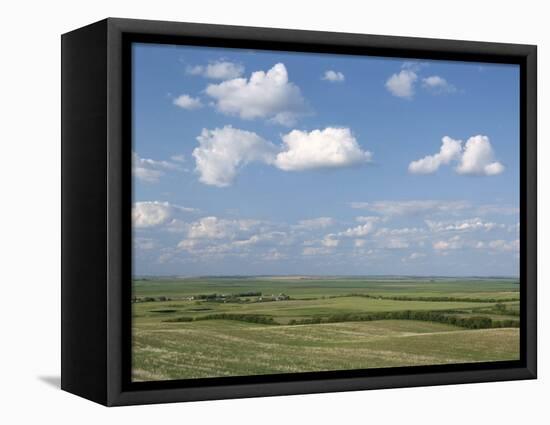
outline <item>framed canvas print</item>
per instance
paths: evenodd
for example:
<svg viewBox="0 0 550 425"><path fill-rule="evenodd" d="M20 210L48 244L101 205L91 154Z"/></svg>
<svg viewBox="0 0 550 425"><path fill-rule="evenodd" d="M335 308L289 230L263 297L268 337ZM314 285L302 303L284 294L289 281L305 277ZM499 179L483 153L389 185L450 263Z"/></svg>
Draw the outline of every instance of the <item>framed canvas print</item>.
<svg viewBox="0 0 550 425"><path fill-rule="evenodd" d="M536 46L117 19L107 19L62 36L62 389L107 405L119 405L536 378Z"/></svg>

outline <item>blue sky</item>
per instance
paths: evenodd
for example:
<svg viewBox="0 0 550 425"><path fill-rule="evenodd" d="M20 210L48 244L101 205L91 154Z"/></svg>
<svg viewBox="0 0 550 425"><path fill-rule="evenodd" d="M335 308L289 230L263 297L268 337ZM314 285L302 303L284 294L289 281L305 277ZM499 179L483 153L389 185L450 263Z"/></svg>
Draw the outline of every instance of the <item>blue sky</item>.
<svg viewBox="0 0 550 425"><path fill-rule="evenodd" d="M518 275L519 264L519 70L517 66L439 61L429 61L143 44L133 46L133 91L134 273L142 275L311 274Z"/></svg>

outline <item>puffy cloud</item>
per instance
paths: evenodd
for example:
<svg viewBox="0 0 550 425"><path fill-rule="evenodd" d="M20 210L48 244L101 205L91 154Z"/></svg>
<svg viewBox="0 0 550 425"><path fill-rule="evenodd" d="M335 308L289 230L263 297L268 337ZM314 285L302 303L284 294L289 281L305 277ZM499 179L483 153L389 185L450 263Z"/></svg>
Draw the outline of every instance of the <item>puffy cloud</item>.
<svg viewBox="0 0 550 425"><path fill-rule="evenodd" d="M173 100L173 104L181 108L189 110L198 109L202 107L203 106L201 100L198 98L194 98L186 94L183 94Z"/></svg>
<svg viewBox="0 0 550 425"><path fill-rule="evenodd" d="M210 84L206 89L206 94L214 99L217 110L228 115L235 115L248 120L260 118L268 119L273 122L288 126L293 125L299 116L303 115L307 109L299 88L288 80L288 74L284 64L278 63L267 72L261 71L253 72L249 80L245 78L236 78L217 84Z"/></svg>
<svg viewBox="0 0 550 425"><path fill-rule="evenodd" d="M132 170L133 176L139 180L149 183L154 183L158 182L160 178L164 173L159 170L147 168L146 167L134 166Z"/></svg>
<svg viewBox="0 0 550 425"><path fill-rule="evenodd" d="M352 134L349 128L338 128L328 127L323 130L314 130L309 132L294 130L283 136L284 150L277 155L275 165L279 168L286 171L296 171L319 168L330 168L347 167L366 163L371 160L372 154L368 151L363 151Z"/></svg>
<svg viewBox="0 0 550 425"><path fill-rule="evenodd" d="M143 202L135 202L132 211L133 227L140 228L144 228L157 226L166 223L171 216L172 210L171 206L168 202L148 201Z"/></svg>
<svg viewBox="0 0 550 425"><path fill-rule="evenodd" d="M488 175L496 175L501 173L504 171L504 167L500 162L494 161L494 153L488 137L486 136L478 135L469 138L465 145L463 154L460 162L456 169L457 172L461 174Z"/></svg>
<svg viewBox="0 0 550 425"><path fill-rule="evenodd" d="M412 99L415 93L415 87L419 79L419 74L428 64L413 61L403 62L401 71L390 76L386 82L385 86L392 95L403 98ZM422 84L422 88L433 94L451 93L456 92L456 87L451 84L444 78L438 75L431 75L421 79Z"/></svg>
<svg viewBox="0 0 550 425"><path fill-rule="evenodd" d="M153 159L141 158L137 153L133 152L132 157L132 174L137 179L147 183L155 183L159 181L160 177L164 175L166 170L175 170L179 168L178 165L171 162L154 160Z"/></svg>
<svg viewBox="0 0 550 425"><path fill-rule="evenodd" d="M262 231L247 238L235 240L232 243L233 246L240 247L244 247L266 243L276 242L284 246L287 235L285 232L273 231ZM239 230L242 231L242 229Z"/></svg>
<svg viewBox="0 0 550 425"><path fill-rule="evenodd" d="M439 153L429 156L425 156L424 158L411 162L408 168L410 173L417 174L430 174L436 171L443 164L448 164L453 160L460 158L462 147L462 142L458 140L454 140L447 136L442 138L442 144Z"/></svg>
<svg viewBox="0 0 550 425"><path fill-rule="evenodd" d="M233 220L221 219L214 216L207 216L209 217L204 217L197 221L192 223L188 231L188 239L232 239L238 236L251 232L260 222L256 220Z"/></svg>
<svg viewBox="0 0 550 425"><path fill-rule="evenodd" d="M504 171L504 167L500 162L494 161L494 153L488 137L486 136L478 135L469 138L463 148L462 141L453 139L447 136L443 137L440 152L434 155L427 156L419 160L413 161L409 164L409 172L416 174L430 174L436 172L441 165L446 165L453 161L459 162L455 171L460 174L483 175L489 176L499 174Z"/></svg>
<svg viewBox="0 0 550 425"><path fill-rule="evenodd" d="M436 221L426 220L426 223L429 229L434 232L459 231L467 231L484 230L489 231L503 226L493 222L488 222L483 220L479 218L474 218L470 219L462 220L452 222L446 221Z"/></svg>
<svg viewBox="0 0 550 425"><path fill-rule="evenodd" d="M322 78L322 80L330 81L331 82L341 82L345 81L345 77L343 73L338 71L330 70L326 70Z"/></svg>
<svg viewBox="0 0 550 425"><path fill-rule="evenodd" d="M240 64L221 60L212 62L205 66L201 65L192 66L187 68L187 73L193 75L199 75L211 79L224 80L238 78L244 73L244 67Z"/></svg>
<svg viewBox="0 0 550 425"><path fill-rule="evenodd" d="M252 255L260 259L274 260L283 258L285 254L278 252L274 247L287 246L289 241L287 232L274 230L274 223L265 222L257 220L243 219L226 219L213 216L207 216L189 224L186 238L180 241L177 246L179 250L184 251L198 258L204 259L208 257L239 256L247 256Z"/></svg>
<svg viewBox="0 0 550 425"><path fill-rule="evenodd" d="M193 152L196 163L196 170L200 173L200 182L210 185L221 187L229 186L233 181L239 169L250 162L255 161L270 163L274 160L276 150L275 146L262 138L255 133L234 128L230 126L226 126L221 129L217 128L213 130L203 129L201 135L197 137L199 145Z"/></svg>
<svg viewBox="0 0 550 425"><path fill-rule="evenodd" d="M132 208L132 218L134 227L139 228L144 228L157 226L165 224L170 225L176 220L171 218L177 213L190 213L198 211L193 208L175 205L168 202L152 201L141 201L139 202L135 202Z"/></svg>
<svg viewBox="0 0 550 425"><path fill-rule="evenodd" d="M362 237L366 236L371 233L374 229L374 223L371 221L367 222L367 223L346 229L345 231L339 233L340 236L351 237Z"/></svg>
<svg viewBox="0 0 550 425"><path fill-rule="evenodd" d="M431 92L435 94L452 93L456 92L456 88L445 79L442 77L434 75L422 79L422 86L427 89Z"/></svg>
<svg viewBox="0 0 550 425"><path fill-rule="evenodd" d="M247 164L254 161L276 166L283 171L300 171L312 169L347 167L369 162L372 153L362 150L348 128L329 128L308 132L294 130L287 134L282 136L283 144L278 148L255 133L237 129L229 126L212 130L204 129L198 138L199 146L192 151L196 162L196 169L200 175L200 181L206 184L222 187L230 186L240 169Z"/></svg>
<svg viewBox="0 0 550 425"><path fill-rule="evenodd" d="M458 235L456 235L446 240L439 240L432 242L433 250L445 253L446 251L453 250L457 250L469 248L473 248L478 249L484 247L485 245L483 242L470 239L466 239Z"/></svg>
<svg viewBox="0 0 550 425"><path fill-rule="evenodd" d="M194 239L206 238L209 239L219 239L226 238L230 235L228 225L229 223L223 220L217 219L219 218L212 216L202 218L198 221L192 224L189 230L188 237Z"/></svg>
<svg viewBox="0 0 550 425"><path fill-rule="evenodd" d="M410 200L408 201L386 201L364 202L352 202L350 207L357 209L363 209L385 215L392 216L442 212L447 213L466 209L470 207L470 203L463 201L449 201L427 200Z"/></svg>
<svg viewBox="0 0 550 425"><path fill-rule="evenodd" d="M385 85L388 91L393 95L397 97L405 98L410 99L414 96L414 86L418 78L417 74L411 69L403 69L398 73L396 73L390 76Z"/></svg>
<svg viewBox="0 0 550 425"><path fill-rule="evenodd" d="M260 260L274 260L284 258L285 254L278 252L276 247L287 246L289 241L288 234L278 230L280 224L248 219L229 219L212 216L203 217L188 225L186 237L178 243L177 248L180 252L184 251L200 261L210 258L221 258L228 256L248 257L252 256Z"/></svg>

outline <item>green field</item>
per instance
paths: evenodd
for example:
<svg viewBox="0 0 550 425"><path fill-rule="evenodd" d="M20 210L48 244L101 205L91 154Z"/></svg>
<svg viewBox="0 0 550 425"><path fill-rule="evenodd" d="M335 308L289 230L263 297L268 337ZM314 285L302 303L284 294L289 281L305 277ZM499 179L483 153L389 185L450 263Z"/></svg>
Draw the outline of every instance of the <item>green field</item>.
<svg viewBox="0 0 550 425"><path fill-rule="evenodd" d="M517 279L489 278L334 277L293 277L142 278L134 280L132 301L133 317L133 379L137 381L197 378L350 369L510 360L519 359L519 285Z"/></svg>

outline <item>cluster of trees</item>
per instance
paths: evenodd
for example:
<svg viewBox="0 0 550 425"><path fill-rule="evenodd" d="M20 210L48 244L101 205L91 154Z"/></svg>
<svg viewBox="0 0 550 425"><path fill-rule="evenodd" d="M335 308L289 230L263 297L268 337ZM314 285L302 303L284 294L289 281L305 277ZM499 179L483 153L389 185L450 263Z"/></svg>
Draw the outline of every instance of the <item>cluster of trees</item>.
<svg viewBox="0 0 550 425"><path fill-rule="evenodd" d="M258 291L250 291L246 292L231 294L219 294L215 293L209 294L202 294L194 295L193 298L197 300L212 302L231 302L236 303L245 302L249 302L250 300L245 298L244 300L240 297L261 297L262 293Z"/></svg>
<svg viewBox="0 0 550 425"><path fill-rule="evenodd" d="M512 327L519 328L520 322L517 320L501 320L497 321L493 321L493 328L508 328Z"/></svg>
<svg viewBox="0 0 550 425"><path fill-rule="evenodd" d="M248 291L250 292L245 292L233 294L234 297L249 297L258 296L262 296L262 292L256 291Z"/></svg>
<svg viewBox="0 0 550 425"><path fill-rule="evenodd" d="M506 305L502 303L498 303L493 307L494 308L490 311L501 315L506 315L518 317L520 316L520 311L518 310L512 310L508 309Z"/></svg>
<svg viewBox="0 0 550 425"><path fill-rule="evenodd" d="M245 314L240 314L220 313L218 314L213 314L202 316L195 317L183 316L175 318L169 319L164 320L164 322L189 322L193 321L216 320L233 320L246 322L259 324L274 325L280 324L276 322L273 317L265 315Z"/></svg>
<svg viewBox="0 0 550 425"><path fill-rule="evenodd" d="M169 300L171 299L164 296L160 296L158 297L133 297L131 301L133 302L131 303L153 302L158 301L171 301Z"/></svg>
<svg viewBox="0 0 550 425"><path fill-rule="evenodd" d="M195 320L234 320L252 323L266 324L270 325L274 324L278 324L272 316L263 315L247 314L220 313L218 314L214 314L203 316L196 317Z"/></svg>
<svg viewBox="0 0 550 425"><path fill-rule="evenodd" d="M331 315L324 317L319 316L310 318L296 320L292 320L288 323L292 325L330 323L357 321L392 320L410 320L427 321L448 324L470 329L479 329L509 327L519 327L519 321L512 320L498 321L493 321L491 318L484 316L460 317L456 315L446 314L442 312L426 311L395 311L393 312L379 312L362 314L344 313Z"/></svg>
<svg viewBox="0 0 550 425"><path fill-rule="evenodd" d="M194 298L200 300L214 300L218 298L223 297L221 295L214 293L210 294L202 294L194 295Z"/></svg>

